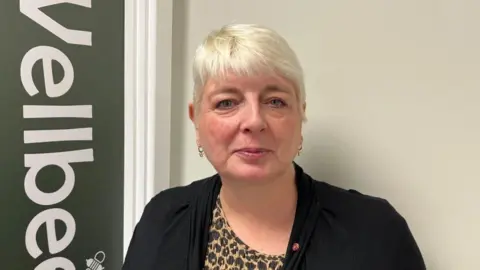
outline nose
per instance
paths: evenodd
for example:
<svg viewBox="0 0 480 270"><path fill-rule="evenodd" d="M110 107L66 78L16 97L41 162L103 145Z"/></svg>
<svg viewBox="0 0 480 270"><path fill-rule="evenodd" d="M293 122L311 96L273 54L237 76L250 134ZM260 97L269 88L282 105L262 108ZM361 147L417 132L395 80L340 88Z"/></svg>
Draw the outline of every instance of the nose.
<svg viewBox="0 0 480 270"><path fill-rule="evenodd" d="M241 124L241 130L244 132L250 133L261 132L265 130L267 125L262 112L260 108L259 104L250 103L249 105L245 104L244 108L243 109Z"/></svg>

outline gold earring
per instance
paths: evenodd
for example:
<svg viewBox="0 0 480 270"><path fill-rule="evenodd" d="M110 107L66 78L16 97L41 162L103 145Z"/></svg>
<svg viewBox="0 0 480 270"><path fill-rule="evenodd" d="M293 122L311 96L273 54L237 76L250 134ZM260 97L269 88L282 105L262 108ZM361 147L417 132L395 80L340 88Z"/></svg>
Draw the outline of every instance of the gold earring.
<svg viewBox="0 0 480 270"><path fill-rule="evenodd" d="M301 144L298 149L298 152L297 154L299 157L302 151L303 147Z"/></svg>
<svg viewBox="0 0 480 270"><path fill-rule="evenodd" d="M204 151L202 147L200 146L197 147L199 156L202 157L204 156Z"/></svg>

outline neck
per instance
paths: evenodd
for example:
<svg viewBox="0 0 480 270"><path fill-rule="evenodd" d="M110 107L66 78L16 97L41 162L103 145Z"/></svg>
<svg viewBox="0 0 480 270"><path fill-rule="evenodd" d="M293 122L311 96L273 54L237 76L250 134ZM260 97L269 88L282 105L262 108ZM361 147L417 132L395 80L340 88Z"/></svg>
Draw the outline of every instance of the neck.
<svg viewBox="0 0 480 270"><path fill-rule="evenodd" d="M235 216L236 219L240 218L247 220L251 225L263 227L275 227L279 226L284 227L288 227L292 226L296 208L297 196L297 190L295 180L295 170L293 165L281 175L276 176L275 179L270 179L262 181L262 183L246 183L242 180L237 181L233 179L223 179L220 194L220 198L223 210L227 216Z"/></svg>

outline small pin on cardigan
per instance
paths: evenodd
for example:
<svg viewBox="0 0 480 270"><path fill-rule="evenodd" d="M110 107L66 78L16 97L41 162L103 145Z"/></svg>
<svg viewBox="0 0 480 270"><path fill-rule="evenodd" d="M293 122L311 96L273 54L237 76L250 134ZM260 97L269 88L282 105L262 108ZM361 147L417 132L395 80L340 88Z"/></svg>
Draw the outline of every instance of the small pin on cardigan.
<svg viewBox="0 0 480 270"><path fill-rule="evenodd" d="M295 252L299 250L300 249L300 245L298 243L294 243L292 246L292 251Z"/></svg>

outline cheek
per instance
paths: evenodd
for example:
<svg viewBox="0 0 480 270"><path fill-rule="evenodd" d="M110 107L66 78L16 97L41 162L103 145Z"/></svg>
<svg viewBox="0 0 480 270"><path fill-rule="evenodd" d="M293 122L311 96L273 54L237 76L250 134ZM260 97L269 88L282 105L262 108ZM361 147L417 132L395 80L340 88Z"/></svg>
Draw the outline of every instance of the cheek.
<svg viewBox="0 0 480 270"><path fill-rule="evenodd" d="M277 122L273 125L272 130L273 136L277 138L278 142L281 144L282 152L286 154L296 152L301 143L301 129L302 127L301 122L301 118L300 120L293 117L287 117Z"/></svg>
<svg viewBox="0 0 480 270"><path fill-rule="evenodd" d="M202 128L200 133L200 137L201 142L203 142L205 146L214 149L218 146L224 147L230 143L233 139L236 133L236 125L234 121L229 121L216 118L207 118L202 124Z"/></svg>
<svg viewBox="0 0 480 270"><path fill-rule="evenodd" d="M289 116L285 117L273 124L272 130L274 131L274 134L278 134L280 138L294 140L301 135L301 120L297 119L297 117L293 117L292 115Z"/></svg>

